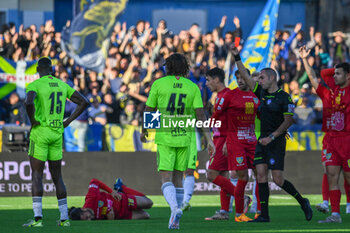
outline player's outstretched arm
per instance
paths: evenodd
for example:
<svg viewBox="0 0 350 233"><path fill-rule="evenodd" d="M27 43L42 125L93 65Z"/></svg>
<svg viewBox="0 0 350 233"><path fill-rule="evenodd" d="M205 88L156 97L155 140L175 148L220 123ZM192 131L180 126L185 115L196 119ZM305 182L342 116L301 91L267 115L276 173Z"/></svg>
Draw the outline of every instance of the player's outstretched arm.
<svg viewBox="0 0 350 233"><path fill-rule="evenodd" d="M317 79L316 73L315 72L311 66L309 64L307 60L308 55L309 55L311 50L306 50L306 46L302 46L299 50L300 57L301 57L306 71L309 79L311 83L315 90L317 90L319 83Z"/></svg>
<svg viewBox="0 0 350 233"><path fill-rule="evenodd" d="M208 149L208 151L211 156L215 155L216 150L215 147L215 146L211 138L210 131L210 129L201 128L202 131L204 135L205 136L208 143L207 147ZM205 112L204 114L203 108L197 108L196 110L195 108L196 114L196 119L204 122L206 119Z"/></svg>
<svg viewBox="0 0 350 233"><path fill-rule="evenodd" d="M32 91L29 91L27 94L25 101L26 111L30 120L32 127L34 127L36 125L40 125L40 122L36 121L35 118L35 109L34 100L36 97L36 92Z"/></svg>
<svg viewBox="0 0 350 233"><path fill-rule="evenodd" d="M66 119L63 123L64 128L65 128L75 119L82 113L89 104L88 100L82 95L77 91L75 91L71 97L70 100L76 104L78 105L74 112L70 115L68 119Z"/></svg>
<svg viewBox="0 0 350 233"><path fill-rule="evenodd" d="M243 78L249 87L250 90L253 91L256 85L256 82L251 78L241 60L241 58L238 49L235 47L234 46L231 50L234 56L235 61L238 69L240 73L240 74Z"/></svg>
<svg viewBox="0 0 350 233"><path fill-rule="evenodd" d="M143 123L142 125L142 132L140 136L141 142L146 143L144 142L148 142L147 141L146 137L148 137L148 132L146 128L145 130ZM145 110L144 108L144 112L152 112L156 109L151 107L150 107L146 105ZM144 120L143 121L144 123Z"/></svg>

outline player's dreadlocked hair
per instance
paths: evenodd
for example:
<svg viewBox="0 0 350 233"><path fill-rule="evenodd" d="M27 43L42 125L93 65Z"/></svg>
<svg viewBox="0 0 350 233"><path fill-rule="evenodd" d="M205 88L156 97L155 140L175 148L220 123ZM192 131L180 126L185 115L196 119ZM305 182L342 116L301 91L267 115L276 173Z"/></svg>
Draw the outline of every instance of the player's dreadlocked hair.
<svg viewBox="0 0 350 233"><path fill-rule="evenodd" d="M71 220L81 220L81 216L82 212L81 208L79 208L71 207L69 210L69 216Z"/></svg>
<svg viewBox="0 0 350 233"><path fill-rule="evenodd" d="M165 63L167 75L171 75L180 76L186 77L189 71L189 65L185 56L179 53L175 53L173 54L167 58L166 57Z"/></svg>

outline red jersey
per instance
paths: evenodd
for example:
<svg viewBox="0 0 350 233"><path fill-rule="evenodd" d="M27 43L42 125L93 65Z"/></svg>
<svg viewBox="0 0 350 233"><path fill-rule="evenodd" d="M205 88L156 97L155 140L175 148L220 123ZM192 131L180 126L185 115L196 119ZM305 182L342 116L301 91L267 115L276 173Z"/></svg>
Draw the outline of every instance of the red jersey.
<svg viewBox="0 0 350 233"><path fill-rule="evenodd" d="M230 91L230 89L228 88L226 88L221 91L217 93L217 96L215 101L214 112L212 116L212 118L215 118L215 120L220 120L221 122L221 127L219 128L213 128L213 136L215 137L222 136L226 136L227 131L228 133L228 128L226 114L218 113L218 111L221 112L223 103L224 101L223 97L226 93Z"/></svg>
<svg viewBox="0 0 350 233"><path fill-rule="evenodd" d="M326 94L330 96L330 103L331 109L330 116L328 122L326 119L326 128L329 124L330 135L339 137L340 136L344 136L350 134L350 85L344 88L340 88L340 86L336 85L333 78L335 69L333 68L331 69L322 70L321 75L329 86L331 90L328 90L328 94Z"/></svg>
<svg viewBox="0 0 350 233"><path fill-rule="evenodd" d="M328 89L324 86L320 84L319 84L317 89L316 92L321 99L322 101L323 106L322 119L322 131L327 133L328 132L330 131L332 110L331 101L331 93L329 89Z"/></svg>
<svg viewBox="0 0 350 233"><path fill-rule="evenodd" d="M93 210L95 214L95 218L96 220L100 220L107 219L107 213L109 213L112 208L115 214L115 219L119 219L119 215L121 208L121 202L114 199L112 195L109 193L112 193L112 189L110 188L102 182L96 179L92 179L89 185L89 187L88 192L86 196L85 201L83 208L89 208ZM105 192L101 192L100 189L107 191Z"/></svg>
<svg viewBox="0 0 350 233"><path fill-rule="evenodd" d="M259 100L252 91L242 91L238 88L228 91L221 99L215 115L226 115L227 119L228 126L227 135L230 141L238 141L241 143L250 144L254 144L257 140L255 134L255 119L257 111L259 104Z"/></svg>

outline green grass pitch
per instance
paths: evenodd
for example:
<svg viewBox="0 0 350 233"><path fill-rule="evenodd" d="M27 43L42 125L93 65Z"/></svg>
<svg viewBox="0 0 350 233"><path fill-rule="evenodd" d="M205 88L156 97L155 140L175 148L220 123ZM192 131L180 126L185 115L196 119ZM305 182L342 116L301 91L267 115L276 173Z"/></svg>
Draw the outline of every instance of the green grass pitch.
<svg viewBox="0 0 350 233"><path fill-rule="evenodd" d="M44 228L25 228L21 226L27 219L31 219L33 215L31 197L4 197L0 198L0 233L6 233L29 232L41 232L50 233L63 232L86 233L107 233L114 232L137 233L161 233L170 231L196 233L209 233L244 232L248 233L275 232L350 232L350 214L345 214L345 202L346 198L343 194L341 209L343 224L317 224L318 220L325 219L327 215L319 213L314 208L314 218L309 222L306 221L303 213L295 200L287 195L271 195L270 200L270 211L271 223L238 223L234 222L232 213L229 221L205 221L204 218L212 215L219 207L219 195L195 195L191 201L192 208L188 211L184 213L180 223L180 230L168 230L167 227L170 211L167 204L162 196L150 196L154 203L153 209L148 210L152 218L148 220L135 220L129 221L125 220L113 221L72 221L72 227L61 228L56 226L56 220L59 219L59 212L57 206L57 201L55 197L44 197L43 202ZM84 197L68 197L68 206L82 206ZM321 201L321 195L307 195L311 202L312 206ZM251 218L254 214L248 214Z"/></svg>

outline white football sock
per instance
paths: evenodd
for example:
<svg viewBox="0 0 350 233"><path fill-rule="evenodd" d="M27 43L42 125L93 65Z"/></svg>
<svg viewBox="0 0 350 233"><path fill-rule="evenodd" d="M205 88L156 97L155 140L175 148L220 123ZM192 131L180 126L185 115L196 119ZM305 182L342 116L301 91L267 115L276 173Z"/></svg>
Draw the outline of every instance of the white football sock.
<svg viewBox="0 0 350 233"><path fill-rule="evenodd" d="M195 182L195 177L193 176L186 176L186 178L184 180L184 197L183 201L184 203L187 202L187 203L190 202L191 199L193 194Z"/></svg>
<svg viewBox="0 0 350 233"><path fill-rule="evenodd" d="M184 188L176 188L176 194L177 204L179 208L180 208L184 199Z"/></svg>
<svg viewBox="0 0 350 233"><path fill-rule="evenodd" d="M33 203L33 207L34 217L42 217L42 197L40 196L34 196L36 197L32 197Z"/></svg>
<svg viewBox="0 0 350 233"><path fill-rule="evenodd" d="M168 203L171 209L171 211L175 211L178 208L176 196L176 190L174 184L171 182L165 182L162 186L161 188L163 193L164 197Z"/></svg>
<svg viewBox="0 0 350 233"><path fill-rule="evenodd" d="M60 220L65 220L69 219L68 217L68 213L67 198L62 198L64 199L59 199L58 201L58 205L60 213Z"/></svg>
<svg viewBox="0 0 350 233"><path fill-rule="evenodd" d="M234 196L231 195L229 208L229 212L233 212L233 208ZM231 182L236 188L238 180L236 177L235 179L231 178L230 179Z"/></svg>

